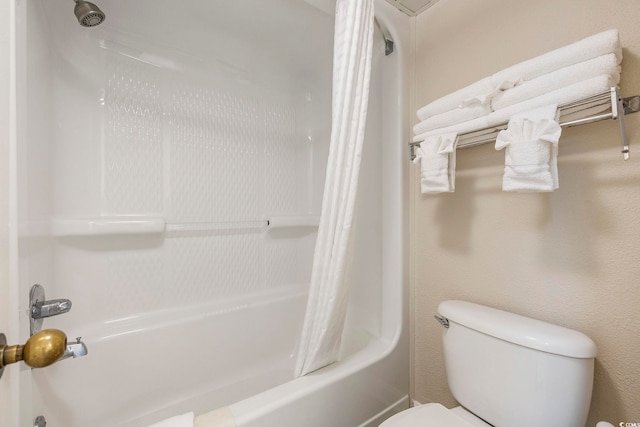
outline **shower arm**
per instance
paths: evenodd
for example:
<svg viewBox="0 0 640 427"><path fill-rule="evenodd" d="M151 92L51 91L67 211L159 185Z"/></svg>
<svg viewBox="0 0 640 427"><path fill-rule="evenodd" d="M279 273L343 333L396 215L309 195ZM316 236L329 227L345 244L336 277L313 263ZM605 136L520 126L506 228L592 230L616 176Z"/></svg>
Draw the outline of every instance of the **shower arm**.
<svg viewBox="0 0 640 427"><path fill-rule="evenodd" d="M385 45L385 56L388 56L394 52L395 45L393 40L389 32L380 22L375 16L374 21L375 26L379 29L384 41Z"/></svg>

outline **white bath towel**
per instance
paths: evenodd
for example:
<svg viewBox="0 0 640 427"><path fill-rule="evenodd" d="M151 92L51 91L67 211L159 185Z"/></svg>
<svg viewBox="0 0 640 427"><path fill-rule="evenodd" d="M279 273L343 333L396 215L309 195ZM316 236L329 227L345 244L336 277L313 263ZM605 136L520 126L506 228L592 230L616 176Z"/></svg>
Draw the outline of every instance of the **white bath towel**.
<svg viewBox="0 0 640 427"><path fill-rule="evenodd" d="M472 120L479 117L486 116L492 112L489 103L478 104L467 107L460 107L450 111L427 118L414 126L413 130L415 134L420 134L435 129L442 128Z"/></svg>
<svg viewBox="0 0 640 427"><path fill-rule="evenodd" d="M440 134L453 132L462 134L505 124L515 115L548 105L563 105L608 91L615 85L615 81L608 75L602 75L582 82L578 82L573 84L535 98L497 110L487 116L478 118L470 121L443 128L431 130L414 136L413 141L416 142L424 141L428 137ZM599 108L593 108L588 112L596 113L607 108L606 105ZM572 114L578 118L580 116L584 117L586 113L585 112Z"/></svg>
<svg viewBox="0 0 640 427"><path fill-rule="evenodd" d="M495 111L563 88L567 86L593 78L602 75L609 75L613 86L617 85L620 79L620 68L619 63L615 54L610 53L574 65L568 66L526 82L516 87L497 93L491 102L492 110Z"/></svg>
<svg viewBox="0 0 640 427"><path fill-rule="evenodd" d="M416 142L420 142L425 140L430 137L439 135L452 133L461 134L474 131L483 128L488 127L489 123L488 118L492 115L481 117L465 122L425 132L414 136L413 141Z"/></svg>
<svg viewBox="0 0 640 427"><path fill-rule="evenodd" d="M520 79L524 81L528 81L559 69L585 61L605 54L614 53L617 57L618 64L622 58L622 52L619 40L619 34L617 29L613 29L590 36L574 43L546 53L537 57L519 63L496 73L489 78L494 86L505 81L514 81Z"/></svg>
<svg viewBox="0 0 640 427"><path fill-rule="evenodd" d="M551 105L514 116L509 122L507 129L499 133L495 145L496 151L506 148L505 157L505 168L503 178L503 191L527 191L550 192L558 188L557 157L558 149L558 143L562 130L557 121L558 117L557 105Z"/></svg>
<svg viewBox="0 0 640 427"><path fill-rule="evenodd" d="M508 81L496 82L491 92L486 93L474 96L470 98L464 100L460 107L469 107L477 105L487 105L491 106L491 104L494 98L503 92L509 90L522 84L523 83L522 79Z"/></svg>
<svg viewBox="0 0 640 427"><path fill-rule="evenodd" d="M477 97L485 96L494 92L495 87L489 78L485 78L447 95L437 99L422 107L417 112L417 116L421 121L433 116L448 112L456 109L462 106L464 102L472 98Z"/></svg>
<svg viewBox="0 0 640 427"><path fill-rule="evenodd" d="M432 193L453 192L455 187L456 149L458 137L457 133L448 133L430 137L421 143L419 148L416 149L416 157L413 162L421 165L421 192L425 194Z"/></svg>
<svg viewBox="0 0 640 427"><path fill-rule="evenodd" d="M170 418L154 424L148 427L194 427L194 415L193 411L188 413Z"/></svg>
<svg viewBox="0 0 640 427"><path fill-rule="evenodd" d="M561 105L567 104L608 91L612 86L616 86L617 82L608 75L602 75L587 80L578 82L520 103L503 107L501 103L495 101L496 110L488 116L488 121L490 126L496 125L507 122L511 117L517 114L552 104Z"/></svg>

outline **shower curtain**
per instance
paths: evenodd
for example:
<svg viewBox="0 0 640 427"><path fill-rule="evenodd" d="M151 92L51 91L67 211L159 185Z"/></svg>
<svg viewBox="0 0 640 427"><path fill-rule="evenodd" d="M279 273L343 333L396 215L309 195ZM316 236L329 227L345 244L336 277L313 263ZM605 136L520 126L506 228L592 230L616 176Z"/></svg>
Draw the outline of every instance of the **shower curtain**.
<svg viewBox="0 0 640 427"><path fill-rule="evenodd" d="M336 0L333 70L332 126L329 153L320 222L314 256L309 296L296 368L296 376L302 376L337 361L347 307L349 288L346 278L347 258L356 195L367 112L374 26L374 15L373 0Z"/></svg>

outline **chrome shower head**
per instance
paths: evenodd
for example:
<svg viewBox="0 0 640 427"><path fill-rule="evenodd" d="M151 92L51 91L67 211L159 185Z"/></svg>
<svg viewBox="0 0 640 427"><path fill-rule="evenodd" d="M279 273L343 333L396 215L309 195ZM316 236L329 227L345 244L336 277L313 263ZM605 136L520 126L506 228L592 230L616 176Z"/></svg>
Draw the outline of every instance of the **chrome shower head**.
<svg viewBox="0 0 640 427"><path fill-rule="evenodd" d="M87 27L91 27L96 26L100 24L105 20L106 16L96 5L87 1L83 0L75 0L76 4L74 11L80 25Z"/></svg>

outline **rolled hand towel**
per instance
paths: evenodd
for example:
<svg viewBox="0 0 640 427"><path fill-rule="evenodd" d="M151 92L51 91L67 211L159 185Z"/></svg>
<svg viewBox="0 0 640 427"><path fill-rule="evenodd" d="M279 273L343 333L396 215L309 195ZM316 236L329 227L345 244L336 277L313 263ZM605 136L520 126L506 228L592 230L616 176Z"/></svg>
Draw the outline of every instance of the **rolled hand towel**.
<svg viewBox="0 0 640 427"><path fill-rule="evenodd" d="M151 425L149 427L194 427L194 412L190 412L185 414L173 417Z"/></svg>
<svg viewBox="0 0 640 427"><path fill-rule="evenodd" d="M466 107L457 108L447 112L430 117L415 125L413 129L414 134L420 134L435 129L442 128L475 119L490 114L492 111L488 104L479 104Z"/></svg>
<svg viewBox="0 0 640 427"><path fill-rule="evenodd" d="M435 100L419 109L417 112L417 116L421 121L433 116L453 110L460 107L465 101L475 97L480 97L495 92L495 87L489 78L485 78L445 96Z"/></svg>
<svg viewBox="0 0 640 427"><path fill-rule="evenodd" d="M550 105L545 107L523 113L512 117L506 130L501 131L498 135L495 146L496 151L506 148L505 157L505 168L503 178L503 191L527 191L550 192L558 188L557 157L558 149L558 143L562 130L557 121L558 115L557 105Z"/></svg>
<svg viewBox="0 0 640 427"><path fill-rule="evenodd" d="M574 43L546 53L537 57L519 63L496 73L489 78L493 85L495 86L505 81L515 81L519 79L526 81L534 79L540 76L571 65L579 63L605 54L612 53L616 55L619 64L622 59L622 50L619 41L619 33L617 29L612 29L591 36Z"/></svg>
<svg viewBox="0 0 640 427"><path fill-rule="evenodd" d="M456 148L458 137L457 133L450 133L430 137L421 143L419 148L417 148L414 163L421 163L421 192L425 194L432 193L453 192L455 188Z"/></svg>
<svg viewBox="0 0 640 427"><path fill-rule="evenodd" d="M617 85L620 79L620 67L615 54L609 53L574 65L568 66L526 82L514 88L500 92L493 98L491 104L494 111L564 88L564 87L602 75L609 75L613 86Z"/></svg>

